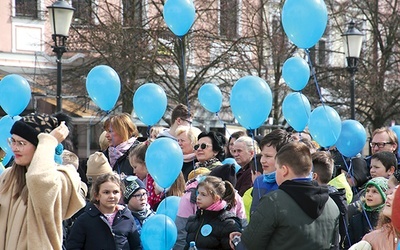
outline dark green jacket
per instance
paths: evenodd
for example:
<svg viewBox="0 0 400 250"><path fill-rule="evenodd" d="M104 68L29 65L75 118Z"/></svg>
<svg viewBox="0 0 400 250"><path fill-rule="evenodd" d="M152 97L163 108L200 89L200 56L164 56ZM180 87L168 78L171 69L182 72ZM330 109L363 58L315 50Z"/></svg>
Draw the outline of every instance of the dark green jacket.
<svg viewBox="0 0 400 250"><path fill-rule="evenodd" d="M319 186L311 182L305 182L285 181L278 189L262 197L260 203L255 211L251 216L250 224L245 228L241 238L244 244L248 250L262 250L260 249L281 250L311 250L338 249L338 237L339 211L337 206L329 196L327 188Z"/></svg>

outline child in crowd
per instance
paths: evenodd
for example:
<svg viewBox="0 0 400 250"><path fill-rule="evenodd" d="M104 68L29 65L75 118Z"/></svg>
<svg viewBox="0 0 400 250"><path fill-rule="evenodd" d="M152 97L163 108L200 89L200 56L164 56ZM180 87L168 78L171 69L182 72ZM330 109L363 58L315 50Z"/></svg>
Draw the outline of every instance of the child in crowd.
<svg viewBox="0 0 400 250"><path fill-rule="evenodd" d="M221 180L220 178L212 176L207 176L197 185L197 194L196 203L199 209L196 214L189 217L186 227L187 232L186 241L187 243L185 249L188 249L190 241L196 241L196 246L200 249L230 249L229 238L229 234L232 232L241 232L241 224L239 219L232 213L226 209L235 205L235 191L233 186L230 182Z"/></svg>
<svg viewBox="0 0 400 250"><path fill-rule="evenodd" d="M385 205L386 200L386 196L385 192L388 190L388 180L383 177L377 177L372 179L366 183L366 188L365 195L361 199L361 205L356 213L349 217L349 240L346 240L345 244L349 244L350 245L359 241L360 241L365 234L373 230L377 224L380 212Z"/></svg>
<svg viewBox="0 0 400 250"><path fill-rule="evenodd" d="M388 178L394 173L397 168L397 159L394 153L386 151L381 151L383 152L378 152L372 155L370 159L371 159L370 170L370 174L372 178L381 176L382 177Z"/></svg>
<svg viewBox="0 0 400 250"><path fill-rule="evenodd" d="M148 140L144 142L139 144L134 148L130 152L129 156L129 160L130 164L134 170L135 175L144 183L146 188L148 192L148 203L153 210L156 205L161 201L161 195L157 194L154 185L155 181L149 173L146 166L145 159L145 155L150 143Z"/></svg>
<svg viewBox="0 0 400 250"><path fill-rule="evenodd" d="M153 210L152 210L147 202L147 194L148 196L147 190L144 184L138 177L134 176L129 176L124 179L125 188L124 197L124 201L127 205L132 214L133 215L138 232L140 235L143 223L147 220L147 218L155 214Z"/></svg>
<svg viewBox="0 0 400 250"><path fill-rule="evenodd" d="M90 202L82 215L78 217L73 226L67 241L67 249L127 249L141 249L140 237L135 225L133 217L128 208L118 204L123 194L123 185L118 174L114 173L108 173L98 177L93 184L91 191L91 198Z"/></svg>
<svg viewBox="0 0 400 250"><path fill-rule="evenodd" d="M111 166L108 161L105 155L101 152L96 152L89 156L87 163L87 170L86 175L88 182L89 186L96 181L96 179L100 176L104 174L113 172Z"/></svg>
<svg viewBox="0 0 400 250"><path fill-rule="evenodd" d="M395 230L392 224L392 219L393 201L398 185L396 185L392 190L388 192L386 203L380 215L377 227L375 230L365 235L361 241L353 245L349 250L360 250L358 249L367 250L379 250L383 249L388 250L397 250L398 235ZM394 177L389 179L389 183L395 181L399 182Z"/></svg>

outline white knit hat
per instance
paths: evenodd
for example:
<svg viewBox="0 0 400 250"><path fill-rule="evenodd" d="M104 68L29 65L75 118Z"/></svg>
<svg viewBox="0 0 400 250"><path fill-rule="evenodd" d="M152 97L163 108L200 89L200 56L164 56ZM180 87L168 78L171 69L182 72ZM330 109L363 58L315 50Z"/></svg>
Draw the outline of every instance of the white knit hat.
<svg viewBox="0 0 400 250"><path fill-rule="evenodd" d="M100 175L112 172L112 169L106 157L105 156L102 152L96 152L91 155L90 155L88 160L87 163L87 170L86 174L89 183L93 183L97 178Z"/></svg>

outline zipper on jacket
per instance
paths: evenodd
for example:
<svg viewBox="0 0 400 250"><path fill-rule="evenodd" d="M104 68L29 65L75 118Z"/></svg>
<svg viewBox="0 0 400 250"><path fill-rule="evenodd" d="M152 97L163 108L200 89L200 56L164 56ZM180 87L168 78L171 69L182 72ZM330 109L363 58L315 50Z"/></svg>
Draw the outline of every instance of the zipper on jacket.
<svg viewBox="0 0 400 250"><path fill-rule="evenodd" d="M193 241L197 242L197 240L199 232L200 231L202 226L204 222L203 211L205 210L201 209L200 213L200 217L203 217L200 219L202 219L198 229L195 236L195 240Z"/></svg>

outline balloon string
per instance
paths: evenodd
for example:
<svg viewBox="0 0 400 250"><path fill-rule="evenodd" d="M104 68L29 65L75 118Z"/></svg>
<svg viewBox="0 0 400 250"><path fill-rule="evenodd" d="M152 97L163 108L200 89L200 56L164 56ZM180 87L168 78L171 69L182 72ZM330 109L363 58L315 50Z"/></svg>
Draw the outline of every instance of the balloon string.
<svg viewBox="0 0 400 250"><path fill-rule="evenodd" d="M215 113L215 114L218 120L222 123L223 123L224 131L226 131L226 134L227 132L230 138L231 134L227 129L226 123L221 119L218 112Z"/></svg>
<svg viewBox="0 0 400 250"><path fill-rule="evenodd" d="M146 133L149 140L150 137L150 132L151 128L150 124L147 128L147 129Z"/></svg>
<svg viewBox="0 0 400 250"><path fill-rule="evenodd" d="M316 87L319 97L321 103L324 109L325 118L327 119L331 128L333 127L329 118L327 114L327 112L324 101L323 100L321 92L320 87L317 80L315 68L313 67L311 57L308 49L305 49L305 51L307 55L308 62L311 70ZM334 130L329 130L337 142L337 138L338 139L336 135L333 131Z"/></svg>
<svg viewBox="0 0 400 250"><path fill-rule="evenodd" d="M182 63L181 68L182 66L183 75L185 86L186 101L188 109L188 116L191 117L190 106L189 101L188 86L186 76L186 72L185 57L185 53L184 40L183 42L184 37L182 36L183 37L178 37L179 43L180 41L181 53L181 59Z"/></svg>
<svg viewBox="0 0 400 250"><path fill-rule="evenodd" d="M320 87L317 80L315 69L313 66L309 51L308 49L305 49L306 55L307 53L307 58L309 66L311 70L314 82L316 86L317 91L321 102L324 107L324 101L323 103L322 95L320 89Z"/></svg>

